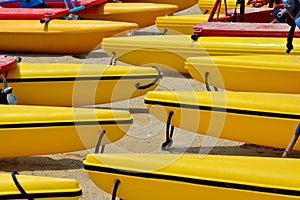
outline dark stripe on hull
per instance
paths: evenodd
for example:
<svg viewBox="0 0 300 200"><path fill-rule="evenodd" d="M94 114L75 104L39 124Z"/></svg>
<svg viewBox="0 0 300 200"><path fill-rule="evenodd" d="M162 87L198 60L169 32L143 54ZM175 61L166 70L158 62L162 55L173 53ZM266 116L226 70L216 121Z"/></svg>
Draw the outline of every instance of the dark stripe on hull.
<svg viewBox="0 0 300 200"><path fill-rule="evenodd" d="M32 194L28 193L28 195L34 199L37 198L50 198L67 197L74 197L78 196L78 197L82 195L82 190L78 191L72 192L66 192L48 193L36 193ZM27 197L20 194L13 194L9 195L0 195L0 199L27 199Z"/></svg>
<svg viewBox="0 0 300 200"><path fill-rule="evenodd" d="M106 76L88 77L64 77L46 78L8 78L6 79L8 83L28 82L53 82L72 81L90 81L109 80L130 80L153 79L157 78L157 75L145 75L143 76L112 76L104 77Z"/></svg>
<svg viewBox="0 0 300 200"><path fill-rule="evenodd" d="M81 125L79 126L86 125L107 125L126 124L132 124L133 122L133 120L117 120L115 121L95 121L73 122L56 122L38 123L33 123L15 124L0 124L0 129L19 128L25 128L42 127L48 127L67 126L76 126Z"/></svg>
<svg viewBox="0 0 300 200"><path fill-rule="evenodd" d="M295 190L291 190L276 188L270 188L257 186L240 184L227 182L223 182L208 180L199 179L184 177L175 176L159 174L146 173L142 172L123 170L116 169L104 167L87 165L84 165L84 169L90 171L98 172L102 172L112 174L124 175L128 176L146 178L157 179L161 180L174 181L186 183L190 184L194 184L222 188L236 189L241 190L258 192L275 194L293 196L300 196L300 191Z"/></svg>
<svg viewBox="0 0 300 200"><path fill-rule="evenodd" d="M275 113L260 111L255 111L238 109L226 108L217 107L207 106L196 105L186 104L176 103L164 102L148 100L144 100L145 104L154 105L158 105L172 107L181 108L198 110L202 110L216 112L222 112L244 115L260 116L267 117L283 118L288 119L300 119L300 115L290 114L279 113Z"/></svg>

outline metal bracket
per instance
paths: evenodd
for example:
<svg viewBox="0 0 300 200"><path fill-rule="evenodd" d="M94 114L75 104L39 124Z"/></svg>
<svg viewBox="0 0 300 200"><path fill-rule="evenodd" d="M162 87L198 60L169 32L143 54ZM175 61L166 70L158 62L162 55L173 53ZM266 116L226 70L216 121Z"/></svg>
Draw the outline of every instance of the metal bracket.
<svg viewBox="0 0 300 200"><path fill-rule="evenodd" d="M41 24L50 22L52 19L48 17L46 18L41 18L40 21Z"/></svg>
<svg viewBox="0 0 300 200"><path fill-rule="evenodd" d="M1 91L2 95L6 95L7 96L3 98L6 98L7 104L14 105L18 104L17 103L17 98L12 92L13 88L9 86L8 85L7 81L3 75L1 75L2 83L3 81L4 88L2 91L0 88L0 93ZM2 101L1 103L3 103Z"/></svg>
<svg viewBox="0 0 300 200"><path fill-rule="evenodd" d="M113 50L111 58L109 65L116 65L117 60L115 59L116 55L116 54Z"/></svg>
<svg viewBox="0 0 300 200"><path fill-rule="evenodd" d="M297 141L299 137L300 133L300 123L299 123L294 134L285 150L284 151L281 157L284 158L285 158L289 155Z"/></svg>

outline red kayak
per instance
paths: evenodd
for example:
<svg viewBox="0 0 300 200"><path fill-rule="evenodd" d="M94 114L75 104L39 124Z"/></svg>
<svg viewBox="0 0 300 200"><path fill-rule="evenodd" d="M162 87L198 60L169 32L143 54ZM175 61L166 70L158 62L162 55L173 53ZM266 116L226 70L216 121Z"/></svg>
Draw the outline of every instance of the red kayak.
<svg viewBox="0 0 300 200"><path fill-rule="evenodd" d="M290 27L288 24L284 23L242 23L236 22L238 23L226 22L204 22L194 26L194 34L198 36L218 36L241 37L282 37L287 38ZM300 38L300 30L296 28L294 35L295 38Z"/></svg>
<svg viewBox="0 0 300 200"><path fill-rule="evenodd" d="M23 8L18 1L11 0L11 1L0 0L0 3L3 8L0 9L0 19L34 19L41 20L41 22L45 22L47 20L60 18L66 16L71 13L78 11L83 10L90 7L107 2L107 0L84 0L76 1L68 0L67 2L68 8L63 0L54 0L46 1L42 4L50 8Z"/></svg>
<svg viewBox="0 0 300 200"><path fill-rule="evenodd" d="M0 55L0 74L5 73L13 69L17 66L17 64L19 61L20 60L16 57L9 56L5 55Z"/></svg>
<svg viewBox="0 0 300 200"><path fill-rule="evenodd" d="M0 8L0 18L1 20L6 19L12 19L10 20L17 19L23 19L34 20L39 19L37 20L44 19L53 19L60 18L69 14L69 9L65 8Z"/></svg>
<svg viewBox="0 0 300 200"><path fill-rule="evenodd" d="M79 0L79 5L76 1L72 1L72 2L75 6L79 6L81 5L87 8L90 7L107 2L109 0ZM45 0L47 1L43 2L51 8L64 8L66 7L64 1L62 0ZM20 6L19 0L18 1L9 3L1 4L2 7L9 8L19 8ZM70 9L73 5L69 4L71 3L69 2L68 1L68 5ZM0 1L1 3L1 0Z"/></svg>

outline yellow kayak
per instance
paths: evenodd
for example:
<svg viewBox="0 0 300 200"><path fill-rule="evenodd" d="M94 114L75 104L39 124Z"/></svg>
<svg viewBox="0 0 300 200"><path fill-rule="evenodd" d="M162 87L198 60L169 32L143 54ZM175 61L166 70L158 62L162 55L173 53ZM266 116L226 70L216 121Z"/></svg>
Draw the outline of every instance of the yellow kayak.
<svg viewBox="0 0 300 200"><path fill-rule="evenodd" d="M168 30L166 34L183 34L192 35L194 32L193 27L198 24L203 22L207 22L209 15L197 14L193 15L187 15L169 16L165 16L157 17L155 24L159 29L162 32L164 32L164 28Z"/></svg>
<svg viewBox="0 0 300 200"><path fill-rule="evenodd" d="M300 87L299 83L300 75L300 71L298 59L298 56L284 55L250 55L246 56L226 56L194 57L186 58L185 67L193 78L208 85L235 91L262 92L295 93L300 94Z"/></svg>
<svg viewBox="0 0 300 200"><path fill-rule="evenodd" d="M255 144L279 148L286 148L295 133L300 117L300 110L299 106L300 99L300 95L272 93L230 92L192 92L178 91L174 92L168 91L158 91L156 92L148 92L145 98L145 104L148 106L151 113L160 120L164 122L170 122L170 125L194 132L214 137ZM294 150L300 150L300 143L296 143Z"/></svg>
<svg viewBox="0 0 300 200"><path fill-rule="evenodd" d="M113 102L132 98L143 95L147 92L156 88L162 77L162 75L158 68L143 68L131 66L116 66L93 64L87 64L37 63L19 63L17 67L13 70L8 72L6 79L9 86L13 88L13 93L17 98L18 104L33 105L69 106L90 105Z"/></svg>
<svg viewBox="0 0 300 200"><path fill-rule="evenodd" d="M257 199L264 200L289 200L300 199L299 175L300 159L235 156L227 156L209 155L203 156L195 154L186 155L170 154L89 154L84 162L84 169L95 184L101 189L122 199L130 199L134 200L143 199L147 200L160 199L219 199L238 200L242 199L249 200Z"/></svg>
<svg viewBox="0 0 300 200"><path fill-rule="evenodd" d="M0 38L1 42L0 51L5 52L32 53L63 54L78 54L87 53L100 47L100 43L104 37L110 37L118 33L124 32L124 31L137 28L139 25L132 23L105 21L85 20L52 20L46 23L41 24L39 20L0 20Z"/></svg>
<svg viewBox="0 0 300 200"><path fill-rule="evenodd" d="M0 199L35 199L46 199L69 200L78 200L82 195L82 188L77 181L73 179L61 178L48 177L25 175L20 175L15 172L10 173L12 174L2 173L0 175Z"/></svg>
<svg viewBox="0 0 300 200"><path fill-rule="evenodd" d="M90 8L75 13L84 19L97 20L107 20L129 22L138 24L140 29L141 28L149 26L154 25L157 17L161 16L170 15L177 10L177 6L175 5L164 4L150 3L107 3L103 4L99 4Z"/></svg>
<svg viewBox="0 0 300 200"><path fill-rule="evenodd" d="M267 54L286 55L286 38L275 38L253 37L200 37L197 41L193 41L190 35L157 35L153 36L144 36L122 37L103 38L102 47L108 55L112 55L112 51L116 54L116 59L129 64L150 66L155 65L166 70L174 70L183 73L187 73L187 71L184 67L184 62L188 57L209 56L214 56L218 55L222 56L229 55L245 55L254 54L258 56ZM294 38L294 48L291 53L291 55L300 55L300 49L298 43L300 43L300 38Z"/></svg>
<svg viewBox="0 0 300 200"><path fill-rule="evenodd" d="M121 139L126 133L132 123L132 117L128 111L124 111L103 109L96 109L80 108L33 106L9 105L0 105L1 116L0 125L0 158L27 156L77 151L96 147L100 136L105 133L100 145L102 146Z"/></svg>
<svg viewBox="0 0 300 200"><path fill-rule="evenodd" d="M140 2L147 3L151 3L166 4L170 4L178 6L177 12L188 8L196 4L197 4L198 0L175 0L177 1L171 0L122 0L121 2L131 2L142 3Z"/></svg>

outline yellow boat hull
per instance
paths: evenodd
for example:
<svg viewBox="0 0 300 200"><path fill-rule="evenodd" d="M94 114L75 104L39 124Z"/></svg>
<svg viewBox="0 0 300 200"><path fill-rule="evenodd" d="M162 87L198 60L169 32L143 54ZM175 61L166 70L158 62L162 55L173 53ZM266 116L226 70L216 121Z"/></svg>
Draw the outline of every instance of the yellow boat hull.
<svg viewBox="0 0 300 200"><path fill-rule="evenodd" d="M18 182L25 191L27 195L34 199L48 199L71 200L75 200L79 199L82 195L82 188L76 180L63 178L45 177L40 176L20 175L16 174L15 176ZM12 176L10 174L2 173L0 176L0 199L27 199L25 195L21 194L13 180Z"/></svg>
<svg viewBox="0 0 300 200"><path fill-rule="evenodd" d="M208 12L209 14L212 10L215 3L215 1L213 0L199 0L198 3L199 8L203 13ZM227 10L234 9L236 6L236 1L234 0L226 0ZM225 6L222 0L222 5L220 10L220 14L225 14ZM247 7L252 7L252 5L247 5L247 1L245 5ZM241 5L238 5L237 9L239 9L239 6ZM266 7L268 6L263 6Z"/></svg>
<svg viewBox="0 0 300 200"><path fill-rule="evenodd" d="M29 105L71 106L92 105L125 100L146 94L147 91L153 90L157 87L162 75L158 69L154 68L144 68L129 66L115 66L91 64L65 64L55 63L51 64L47 63L19 63L15 69L9 72L6 78L8 83L13 89L13 93L17 96L18 104Z"/></svg>
<svg viewBox="0 0 300 200"><path fill-rule="evenodd" d="M248 55L252 54L260 56L266 54L286 55L286 38L233 37L200 37L197 41L193 41L190 35L158 35L154 36L144 36L122 37L105 38L102 43L102 47L109 56L114 52L117 60L134 65L155 65L166 70L174 70L183 73L188 73L184 66L184 62L188 57L209 56L242 55ZM298 43L300 43L300 39L294 37L294 48L291 53L291 55L300 55L300 49Z"/></svg>
<svg viewBox="0 0 300 200"><path fill-rule="evenodd" d="M159 29L162 32L164 32L164 29L168 29L166 34L181 34L192 35L194 32L193 27L198 24L203 22L207 22L209 15L197 14L195 15L187 15L169 16L165 16L157 17L155 24Z"/></svg>
<svg viewBox="0 0 300 200"><path fill-rule="evenodd" d="M142 3L140 2L146 3L150 3L167 4L172 4L178 6L177 12L188 8L196 4L197 4L198 0L175 0L177 1L171 0L122 0L122 2L131 2Z"/></svg>
<svg viewBox="0 0 300 200"><path fill-rule="evenodd" d="M95 147L101 132L105 131L105 135L101 143L103 145L119 140L124 136L132 123L132 117L129 112L116 110L79 108L55 107L32 106L10 105L0 105L1 114L0 135L0 158L27 156L77 151Z"/></svg>
<svg viewBox="0 0 300 200"><path fill-rule="evenodd" d="M185 63L185 67L193 78L203 83L207 81L209 85L224 89L236 91L257 92L293 93L298 94L300 93L300 87L298 83L300 78L300 72L299 63L296 58L298 57L286 55L251 55L247 56L221 56L199 57L189 57Z"/></svg>
<svg viewBox="0 0 300 200"><path fill-rule="evenodd" d="M128 30L137 28L139 25L132 23L105 21L81 20L52 20L46 23L42 24L37 20L0 20L0 35L1 41L0 51L3 52L32 53L63 54L78 54L87 53L96 49L100 48L100 43L104 37L110 37L114 35Z"/></svg>
<svg viewBox="0 0 300 200"><path fill-rule="evenodd" d="M130 199L134 200L143 199L198 199L200 195L204 199L217 199L221 197L225 199L238 200L242 198L246 200L260 199L264 200L295 199L299 199L299 173L300 161L297 159L287 159L260 157L199 155L149 154L89 154L84 162L84 169L96 185L107 193L112 193L115 184L118 179L119 183L116 193L116 196L123 199Z"/></svg>
<svg viewBox="0 0 300 200"><path fill-rule="evenodd" d="M145 98L145 103L149 108L150 112L161 121L167 122L170 113L174 112L170 124L176 127L202 134L214 137L255 144L279 148L286 148L294 134L300 118L300 110L297 105L299 104L300 96L298 95L272 93L222 92L174 92L163 91L159 92L148 92ZM297 143L293 149L300 150L300 143Z"/></svg>
<svg viewBox="0 0 300 200"><path fill-rule="evenodd" d="M105 4L100 4L92 7L87 10L83 10L83 13L76 13L81 17L85 19L94 20L104 20L119 21L135 23L139 25L139 28L150 26L155 24L156 18L160 16L170 15L177 10L177 6L175 5L162 4L148 3L107 3Z"/></svg>

